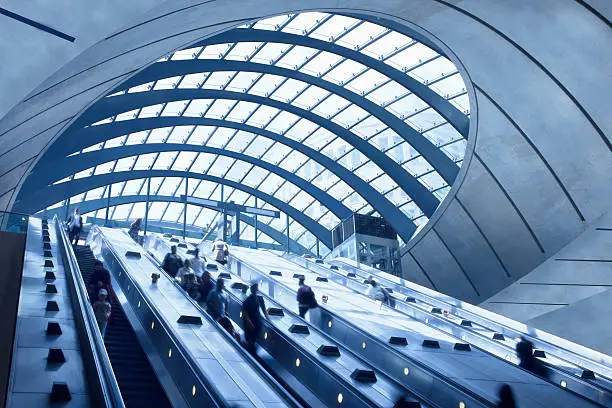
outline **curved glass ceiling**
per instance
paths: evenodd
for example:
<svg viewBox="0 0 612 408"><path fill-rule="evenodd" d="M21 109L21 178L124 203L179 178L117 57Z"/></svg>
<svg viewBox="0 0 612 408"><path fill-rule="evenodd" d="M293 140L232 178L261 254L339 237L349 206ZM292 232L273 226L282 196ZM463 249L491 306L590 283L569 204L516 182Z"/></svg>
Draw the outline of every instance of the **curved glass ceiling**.
<svg viewBox="0 0 612 408"><path fill-rule="evenodd" d="M97 159L51 183L55 185L104 174L152 170L186 172L188 195L255 206L255 196L236 187L224 186L209 179L197 179L194 174L212 176L252 188L289 205L329 230L351 211L390 217L389 202L409 224L421 228L446 194L462 162L466 144L469 103L464 83L452 61L415 39L374 22L349 16L310 12L278 16L234 29L185 49L170 54L137 75L102 101L99 116L93 115L89 128L102 127L106 136L73 152L70 156L88 155ZM178 197L185 192L185 177L151 177L151 197ZM149 220L183 223L183 203L158 201L150 205ZM111 197L146 196L148 176L112 184ZM203 228L214 223L219 214L211 209L188 206L187 224ZM113 207L109 214L111 219L124 220L144 216L144 202L131 202ZM310 251L316 244L316 237L292 217L289 226L290 236ZM108 195L108 184L70 197L70 204L102 199ZM281 219L259 219L281 233L287 229L284 215ZM259 198L257 206L284 211ZM253 225L243 225L244 235L254 237ZM122 132L121 121L134 128L132 132ZM89 214L104 218L105 208ZM274 240L260 231L260 240ZM102 149L109 155L91 156ZM48 208L64 205L63 200ZM140 126L146 118L151 125Z"/></svg>

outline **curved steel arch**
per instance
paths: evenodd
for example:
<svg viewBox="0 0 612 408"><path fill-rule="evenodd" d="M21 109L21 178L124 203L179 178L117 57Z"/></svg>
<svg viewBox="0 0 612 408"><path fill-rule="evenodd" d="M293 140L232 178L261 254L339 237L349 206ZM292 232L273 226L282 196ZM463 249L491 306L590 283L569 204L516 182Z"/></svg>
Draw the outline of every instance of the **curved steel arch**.
<svg viewBox="0 0 612 408"><path fill-rule="evenodd" d="M32 192L56 181L92 167L114 160L151 153L177 151L175 152L186 151L221 155L250 163L276 174L297 186L315 198L339 218L344 219L350 217L352 211L339 201L313 184L282 168L260 159L240 153L214 147L185 144L161 143L143 144L123 146L83 153L67 157L53 166L46 166L43 171L33 173L33 181L25 190L24 195Z"/></svg>
<svg viewBox="0 0 612 408"><path fill-rule="evenodd" d="M388 110L348 89L318 77L298 71L276 66L250 62L230 60L206 60L194 59L187 60L160 62L151 65L115 89L111 93L165 78L203 72L229 71L250 72L276 75L301 81L321 88L340 96L367 111L392 129L424 157L442 177L447 183L452 184L459 170L458 166L445 154L424 136Z"/></svg>
<svg viewBox="0 0 612 408"><path fill-rule="evenodd" d="M403 240L407 242L416 230L415 224L400 210L391 202L369 184L346 168L327 156L295 140L273 132L250 125L218 119L197 117L156 117L129 120L98 125L79 129L63 134L58 142L53 144L35 167L35 171L56 164L65 156L90 146L122 135L156 128L178 126L191 126L195 125L224 127L244 131L265 137L283 144L311 158L333 173L356 191L377 211L390 222ZM26 189L32 178L28 178L22 189Z"/></svg>
<svg viewBox="0 0 612 408"><path fill-rule="evenodd" d="M104 98L98 102L78 119L73 127L81 127L115 115L145 106L175 101L198 99L221 99L251 102L272 107L289 112L306 119L326 129L341 138L361 152L376 164L408 194L427 216L431 216L439 204L439 200L427 188L395 161L368 142L341 126L314 113L284 102L256 95L238 92L203 89L171 89L128 94Z"/></svg>
<svg viewBox="0 0 612 408"><path fill-rule="evenodd" d="M106 198L92 199L69 205L67 213L71 213L73 208L79 208L81 214L95 211L103 208L147 201L146 195L130 195L124 196L111 197L110 201ZM287 236L281 232L267 224L258 221L257 229L267 235L275 241L282 245L286 245ZM182 203L180 197L173 196L151 195L148 197L148 202L159 202ZM245 223L255 228L254 218L245 214L240 214L240 221ZM305 253L311 253L311 251L295 240L290 238L291 247L300 249ZM55 212L63 217L66 212L65 207L60 207L59 209L49 210L47 214ZM217 207L203 205L201 204L190 203L189 205L201 207L220 212Z"/></svg>
<svg viewBox="0 0 612 408"><path fill-rule="evenodd" d="M469 132L469 121L468 117L447 100L430 88L401 71L381 61L355 50L329 42L306 36L279 31L273 31L254 29L235 28L206 39L189 47L194 47L226 43L245 42L266 42L305 46L329 52L360 63L373 69L385 75L412 92L434 109L452 125L466 140Z"/></svg>
<svg viewBox="0 0 612 408"><path fill-rule="evenodd" d="M138 170L134 171L117 172L93 176L48 186L23 198L15 203L15 208L24 213L32 214L38 212L47 207L69 197L97 188L111 184L136 179L143 179L157 177L170 177L199 179L225 185L240 190L257 197L284 212L308 230L330 249L331 247L331 231L300 211L277 198L249 186L236 182L218 177L196 173L170 170Z"/></svg>

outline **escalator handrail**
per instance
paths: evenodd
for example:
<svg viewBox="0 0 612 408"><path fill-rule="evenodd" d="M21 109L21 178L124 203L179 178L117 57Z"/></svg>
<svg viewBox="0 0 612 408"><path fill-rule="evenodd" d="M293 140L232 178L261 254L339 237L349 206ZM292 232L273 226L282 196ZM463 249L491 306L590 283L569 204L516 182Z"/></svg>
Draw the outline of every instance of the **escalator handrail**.
<svg viewBox="0 0 612 408"><path fill-rule="evenodd" d="M192 372L197 373L197 376L203 384L203 390L209 395L209 399L212 401L216 408L220 408L232 406L209 382L207 378L195 361L193 356L176 337L165 317L163 317L151 303L149 296L142 291L139 285L127 271L129 270L117 252L114 246L107 238L97 225L93 225L92 229L95 234L99 234L101 240L105 241L107 247L113 254L116 260L123 269L132 286L139 294L141 299L147 306L157 321L163 326L175 348L182 356Z"/></svg>
<svg viewBox="0 0 612 408"><path fill-rule="evenodd" d="M416 366L418 366L433 377L437 378L442 382L449 385L449 387L454 388L487 406L493 407L494 403L481 395L474 392L468 388L430 367L415 359L409 355L401 353L402 357L410 361ZM388 352L395 354L401 354L383 341L382 341L336 313L321 305L318 306L325 309L328 314L336 319L341 320L361 333L364 337L368 338L377 343ZM271 278L263 272L257 267L243 260L230 253L229 257L243 264L259 273L261 278L278 286L293 292L294 291L285 285L285 284Z"/></svg>
<svg viewBox="0 0 612 408"><path fill-rule="evenodd" d="M552 334L538 330L539 335L543 334L551 339L547 339L540 337L533 337L527 331L514 327L510 324L509 319L497 314L442 294L448 300L435 298L425 292L432 290L424 287L423 292L402 283L398 283L382 275L380 271L374 271L377 277L389 284L405 288L410 291L418 293L425 298L433 305L446 305L447 307L457 309L465 313L465 318L471 320L476 323L480 320L497 325L506 331L515 335L519 334L523 336L536 346L545 350L559 350L550 354L569 354L572 358L588 364L581 364L580 367L592 370L612 382L612 371L604 360L610 357L596 351L561 338ZM561 341L589 353L599 356L602 361L598 361L592 358L576 352L566 347L558 345ZM367 271L341 260L335 259L333 262L367 274ZM461 305L452 304L452 301L461 303ZM479 310L469 310L473 307ZM546 345L544 348L538 345ZM479 323L486 327L486 324ZM526 324L525 328L530 329ZM563 358L557 355L557 358ZM575 361L569 361L575 364ZM606 373L602 375L602 371ZM483 314L492 315L487 316Z"/></svg>
<svg viewBox="0 0 612 408"><path fill-rule="evenodd" d="M98 328L93 309L90 304L84 280L73 249L59 220L55 215L54 220L60 253L62 258L74 316L78 325L82 326L78 333L80 344L84 354L84 359L89 382L98 398L92 399L103 406L109 408L126 408L105 347L104 341Z"/></svg>

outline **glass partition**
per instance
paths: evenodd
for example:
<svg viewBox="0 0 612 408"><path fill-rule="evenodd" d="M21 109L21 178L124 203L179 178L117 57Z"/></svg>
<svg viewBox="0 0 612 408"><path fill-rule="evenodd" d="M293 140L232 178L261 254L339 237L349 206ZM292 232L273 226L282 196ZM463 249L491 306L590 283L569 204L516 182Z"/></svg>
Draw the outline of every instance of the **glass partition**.
<svg viewBox="0 0 612 408"><path fill-rule="evenodd" d="M0 212L0 231L4 231L24 234L27 232L29 216L24 214L5 212Z"/></svg>

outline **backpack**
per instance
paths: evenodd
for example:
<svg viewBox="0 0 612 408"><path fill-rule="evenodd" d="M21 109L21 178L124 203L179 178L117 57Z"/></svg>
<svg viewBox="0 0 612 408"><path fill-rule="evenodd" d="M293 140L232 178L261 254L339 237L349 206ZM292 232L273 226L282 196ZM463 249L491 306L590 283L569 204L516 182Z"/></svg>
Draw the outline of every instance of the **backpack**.
<svg viewBox="0 0 612 408"><path fill-rule="evenodd" d="M304 302L310 309L318 307L318 303L316 299L316 297L313 291L312 290L308 290L304 292L303 296L303 300Z"/></svg>

